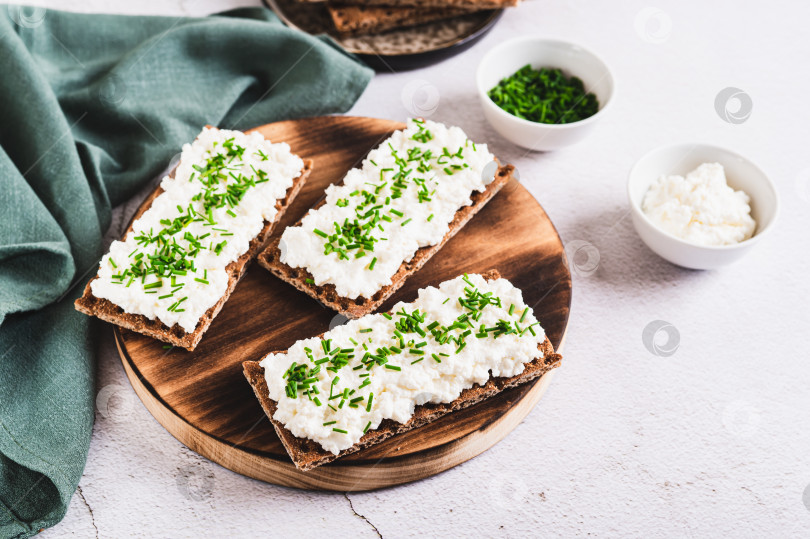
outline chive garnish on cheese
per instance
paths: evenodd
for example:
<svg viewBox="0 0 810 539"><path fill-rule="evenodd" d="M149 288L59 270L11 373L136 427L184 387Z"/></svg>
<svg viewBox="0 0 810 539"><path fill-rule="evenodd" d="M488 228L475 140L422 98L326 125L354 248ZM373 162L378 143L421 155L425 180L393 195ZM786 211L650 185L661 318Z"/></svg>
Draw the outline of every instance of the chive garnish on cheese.
<svg viewBox="0 0 810 539"><path fill-rule="evenodd" d="M257 133L248 134L206 127L193 143L184 146L179 164L172 177L164 177L161 184L162 192L133 224L132 230L124 240L114 242L100 264L98 276L91 284L92 295L110 301L128 313L144 315L151 320L157 320L170 327L177 324L187 333L193 332L204 313L222 297L230 283L226 266L246 252L250 242L277 213L276 203L284 197L304 168L303 160L290 152L287 144L273 144ZM173 296L183 286L187 294L180 300Z"/></svg>
<svg viewBox="0 0 810 539"><path fill-rule="evenodd" d="M365 159L361 167L348 172L341 185L332 185L327 189L325 203L307 214L299 225L286 228L280 242L280 262L294 268L305 268L318 286L333 284L338 295L345 298L371 297L381 288L389 284L403 263L411 258L419 248L440 243L459 209L470 204L473 193L485 190L495 177L490 168L484 168L495 159L484 145L472 145L462 129L424 120L412 119L405 130L395 132ZM394 227L382 226L386 223L400 224Z"/></svg>
<svg viewBox="0 0 810 539"><path fill-rule="evenodd" d="M512 377L522 372L524 365L538 357L538 345L545 340L545 334L519 290L504 279L487 280L478 274L465 275L419 291L419 297L412 303L397 303L389 313L368 315L333 329L322 336L299 341L284 353L269 354L262 362L270 398L277 402L274 418L297 437L314 440L324 449L335 454L352 446L366 433L388 418L401 423L407 422L416 406L429 402L446 403L458 398L462 391L476 383L483 384L491 377ZM326 403L311 397L316 394L327 396Z"/></svg>

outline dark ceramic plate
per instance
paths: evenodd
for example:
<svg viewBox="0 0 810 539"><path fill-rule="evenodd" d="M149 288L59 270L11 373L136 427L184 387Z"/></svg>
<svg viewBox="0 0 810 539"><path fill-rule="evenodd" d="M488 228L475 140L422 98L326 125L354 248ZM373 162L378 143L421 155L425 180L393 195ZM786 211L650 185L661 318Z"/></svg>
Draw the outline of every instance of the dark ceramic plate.
<svg viewBox="0 0 810 539"><path fill-rule="evenodd" d="M328 13L322 4L309 4L292 0L263 0L288 26L314 35L327 33L346 51L357 55L370 66L379 71L396 71L414 69L435 63L455 55L467 49L483 37L495 25L504 10L491 10L481 11L443 21L439 21L401 30L395 30L369 36L340 36L335 32Z"/></svg>

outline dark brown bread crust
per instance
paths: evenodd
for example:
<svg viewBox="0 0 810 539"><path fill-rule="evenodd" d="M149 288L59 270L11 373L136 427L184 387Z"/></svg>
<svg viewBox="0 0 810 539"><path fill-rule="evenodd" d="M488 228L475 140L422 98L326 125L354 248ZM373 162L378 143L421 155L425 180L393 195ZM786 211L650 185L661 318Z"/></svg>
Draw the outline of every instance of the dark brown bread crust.
<svg viewBox="0 0 810 539"><path fill-rule="evenodd" d="M377 6L400 7L415 7L419 8L432 7L447 7L464 8L470 10L493 9L517 6L521 0L341 0L330 3L340 5L358 5ZM328 0L303 0L308 3L319 2L324 2Z"/></svg>
<svg viewBox="0 0 810 539"><path fill-rule="evenodd" d="M275 275L329 307L352 319L357 319L373 311L405 283L408 277L417 271L479 211L512 177L514 170L513 165L506 165L499 168L493 180L483 192L474 192L471 197L472 204L461 208L457 211L447 233L439 244L418 249L411 260L403 263L392 277L392 283L379 289L371 298L359 297L355 299L346 298L338 295L333 284L320 286L306 282L313 277L305 268L293 268L280 261L280 236L269 245L258 257L258 263ZM327 202L323 199L309 211L314 211ZM302 224L300 219L295 226Z"/></svg>
<svg viewBox="0 0 810 539"><path fill-rule="evenodd" d="M206 311L193 332L188 333L177 324L169 327L157 319L152 320L142 315L127 313L120 307L109 300L95 297L91 290L91 284L99 275L94 276L86 285L83 295L75 301L75 308L80 312L171 344L193 351L210 325L225 303L244 274L249 263L266 244L274 228L305 183L313 167L312 160L304 160L304 168L300 176L293 180L293 184L287 191L285 197L276 202L277 214L272 222L266 222L259 234L250 241L248 250L239 258L225 267L229 274L229 282L227 290L217 303ZM133 218L123 237L131 231L134 223L151 205L164 190L159 186L144 202Z"/></svg>
<svg viewBox="0 0 810 539"><path fill-rule="evenodd" d="M463 391L459 397L450 403L436 404L429 403L415 407L414 414L405 425L389 419L384 420L377 429L368 431L357 444L341 452L337 455L325 450L315 441L296 437L281 423L273 419L278 404L270 399L263 368L258 361L243 361L244 373L281 441L296 467L305 472L343 456L382 442L390 437L422 426L438 419L454 411L469 407L508 389L536 379L560 364L562 356L556 353L547 337L538 347L541 355L526 365L522 373L511 378L493 377L482 386L477 384ZM489 280L500 277L495 269L482 275Z"/></svg>
<svg viewBox="0 0 810 539"><path fill-rule="evenodd" d="M346 5L340 6L326 5L336 30L342 35L354 35L378 33L394 29L414 26L467 14L473 11L468 7L432 7L386 6Z"/></svg>
<svg viewBox="0 0 810 539"><path fill-rule="evenodd" d="M334 1L330 0L298 0L299 3L330 3L336 5L377 5L393 7L462 7L470 9L490 9L517 6L521 0L338 0Z"/></svg>

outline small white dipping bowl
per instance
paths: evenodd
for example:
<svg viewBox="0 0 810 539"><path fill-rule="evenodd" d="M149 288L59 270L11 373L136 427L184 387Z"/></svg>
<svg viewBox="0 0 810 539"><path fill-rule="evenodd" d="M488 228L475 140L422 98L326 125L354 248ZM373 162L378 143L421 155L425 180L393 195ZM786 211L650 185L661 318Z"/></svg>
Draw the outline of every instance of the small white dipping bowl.
<svg viewBox="0 0 810 539"><path fill-rule="evenodd" d="M613 98L615 91L614 79L606 64L595 54L582 46L560 40L535 37L521 37L504 42L490 50L483 58L477 70L477 88L485 117L495 130L505 138L517 145L530 150L545 151L557 150L575 143L587 136L599 119L603 117ZM544 67L561 69L566 76L576 76L583 81L586 92L595 93L599 102L599 111L594 115L581 121L565 124L544 124L519 118L503 110L490 99L487 93L503 79L513 74L529 63L535 70Z"/></svg>
<svg viewBox="0 0 810 539"><path fill-rule="evenodd" d="M763 171L751 161L728 149L712 145L683 143L661 147L651 151L642 157L629 172L628 194L632 218L636 231L647 246L663 258L679 266L694 269L713 269L732 263L748 253L760 239L772 229L777 218L779 205L775 186ZM705 246L687 242L659 229L644 213L642 207L643 200L651 184L662 175L679 175L684 176L702 164L716 162L724 167L728 185L749 195L752 216L756 222L755 234L749 239L737 244L721 246Z"/></svg>

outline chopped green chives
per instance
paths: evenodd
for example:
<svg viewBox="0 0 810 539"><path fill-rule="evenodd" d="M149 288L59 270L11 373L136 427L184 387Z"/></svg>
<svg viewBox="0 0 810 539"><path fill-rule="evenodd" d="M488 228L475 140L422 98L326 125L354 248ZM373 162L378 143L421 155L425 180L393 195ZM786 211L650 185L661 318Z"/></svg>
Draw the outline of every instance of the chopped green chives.
<svg viewBox="0 0 810 539"><path fill-rule="evenodd" d="M371 421L368 421L368 422L363 431L364 434L368 431L371 425Z"/></svg>
<svg viewBox="0 0 810 539"><path fill-rule="evenodd" d="M367 403L366 410L368 412L370 412L372 405L374 394L372 391L369 395Z"/></svg>
<svg viewBox="0 0 810 539"><path fill-rule="evenodd" d="M392 318L392 316L390 314L386 313L381 313L386 319L391 320Z"/></svg>
<svg viewBox="0 0 810 539"><path fill-rule="evenodd" d="M434 214L430 214L428 218L427 219L428 222L432 221L433 217L434 219Z"/></svg>
<svg viewBox="0 0 810 539"><path fill-rule="evenodd" d="M411 362L411 365L415 364L422 361L424 358L425 357L421 357Z"/></svg>
<svg viewBox="0 0 810 539"><path fill-rule="evenodd" d="M327 426L332 425L337 423L337 421L335 420L331 421L325 422L324 421L323 426Z"/></svg>
<svg viewBox="0 0 810 539"><path fill-rule="evenodd" d="M366 328L358 330L360 331L358 332L362 333L368 333L373 331L373 329L371 328Z"/></svg>
<svg viewBox="0 0 810 539"><path fill-rule="evenodd" d="M519 320L519 322L521 322L522 323L526 317L529 310L529 309L528 305L523 312Z"/></svg>
<svg viewBox="0 0 810 539"><path fill-rule="evenodd" d="M162 281L158 281L156 282L144 285L143 287L146 291L146 289L151 289L158 288L162 287L163 283Z"/></svg>
<svg viewBox="0 0 810 539"><path fill-rule="evenodd" d="M486 93L493 103L508 113L528 121L549 124L562 124L576 122L592 116L598 112L599 108L598 98L592 93L588 92L580 78L566 76L560 68L550 67L533 68L529 63L500 81Z"/></svg>
<svg viewBox="0 0 810 539"><path fill-rule="evenodd" d="M203 279L199 278L195 278L194 280L201 283L206 285L210 284L208 280Z"/></svg>
<svg viewBox="0 0 810 539"><path fill-rule="evenodd" d="M450 301L450 298L448 298L442 303L445 304L449 301Z"/></svg>
<svg viewBox="0 0 810 539"><path fill-rule="evenodd" d="M385 368L391 370L397 371L401 371L401 367L393 365L387 364L385 364Z"/></svg>
<svg viewBox="0 0 810 539"><path fill-rule="evenodd" d="M436 355L438 354L432 353L432 357L437 363L441 363L441 359Z"/></svg>
<svg viewBox="0 0 810 539"><path fill-rule="evenodd" d="M377 261L377 259L378 258L374 257L369 265L369 270L373 270L375 265Z"/></svg>
<svg viewBox="0 0 810 539"><path fill-rule="evenodd" d="M408 219L402 222L401 225L402 226L404 227L406 225L413 219L409 218Z"/></svg>
<svg viewBox="0 0 810 539"><path fill-rule="evenodd" d="M509 311L508 309L508 314L511 315L514 313L515 306L514 304L510 304Z"/></svg>
<svg viewBox="0 0 810 539"><path fill-rule="evenodd" d="M333 428L333 431L336 432L344 434L347 434L348 432L346 430L337 428Z"/></svg>
<svg viewBox="0 0 810 539"><path fill-rule="evenodd" d="M398 216L399 217L403 217L404 215L403 213L398 210L392 208L390 211L392 213Z"/></svg>
<svg viewBox="0 0 810 539"><path fill-rule="evenodd" d="M314 280L311 278L306 278L305 281L308 284L314 284Z"/></svg>
<svg viewBox="0 0 810 539"><path fill-rule="evenodd" d="M318 229L314 229L313 232L318 235L322 237L327 238L328 236L326 233Z"/></svg>

